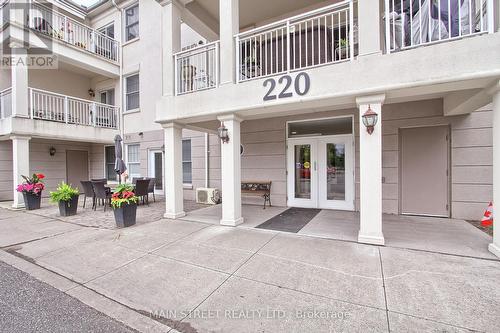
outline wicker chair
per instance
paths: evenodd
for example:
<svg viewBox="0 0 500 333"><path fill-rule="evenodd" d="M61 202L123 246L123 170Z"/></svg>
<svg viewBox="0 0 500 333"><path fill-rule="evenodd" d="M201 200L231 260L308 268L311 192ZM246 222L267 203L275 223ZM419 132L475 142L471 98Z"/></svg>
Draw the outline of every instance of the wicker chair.
<svg viewBox="0 0 500 333"><path fill-rule="evenodd" d="M145 204L149 205L148 196L148 191L150 180L151 179L137 179L136 185L135 188L135 195L142 199L142 203Z"/></svg>
<svg viewBox="0 0 500 333"><path fill-rule="evenodd" d="M97 200L102 200L104 207L104 211L106 211L106 207L108 204L111 205L111 191L106 187L104 182L94 182L93 180L92 185L95 195L95 201L94 210L96 210L97 206Z"/></svg>
<svg viewBox="0 0 500 333"><path fill-rule="evenodd" d="M83 188L84 192L84 197L83 208L85 208L87 197L91 197L92 199L92 207L93 209L96 204L96 200L95 195L91 181L82 181L80 182Z"/></svg>
<svg viewBox="0 0 500 333"><path fill-rule="evenodd" d="M150 180L148 188L148 198L150 193L154 196L153 197L154 203L155 201L155 195L154 190L155 192L156 179L152 178L147 178Z"/></svg>

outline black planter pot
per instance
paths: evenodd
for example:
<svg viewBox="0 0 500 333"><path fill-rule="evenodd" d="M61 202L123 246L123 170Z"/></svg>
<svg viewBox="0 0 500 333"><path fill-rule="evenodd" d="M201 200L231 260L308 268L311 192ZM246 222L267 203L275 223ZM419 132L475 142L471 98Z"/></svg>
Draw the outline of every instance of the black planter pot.
<svg viewBox="0 0 500 333"><path fill-rule="evenodd" d="M114 213L116 225L120 228L128 227L136 224L136 218L137 204L133 203L135 204L124 204L119 208L114 209Z"/></svg>
<svg viewBox="0 0 500 333"><path fill-rule="evenodd" d="M25 207L28 210L33 210L40 209L41 201L41 194L43 193L36 194L29 192L23 192Z"/></svg>
<svg viewBox="0 0 500 333"><path fill-rule="evenodd" d="M60 215L63 216L71 216L76 215L77 211L79 195L75 195L71 200L67 201L61 201L58 203L59 207Z"/></svg>

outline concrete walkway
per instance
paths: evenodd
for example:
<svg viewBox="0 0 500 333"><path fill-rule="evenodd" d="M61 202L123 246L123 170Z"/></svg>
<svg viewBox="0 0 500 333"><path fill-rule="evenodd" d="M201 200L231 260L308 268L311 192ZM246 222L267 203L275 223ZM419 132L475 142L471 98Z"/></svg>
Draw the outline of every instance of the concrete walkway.
<svg viewBox="0 0 500 333"><path fill-rule="evenodd" d="M134 329L146 332L168 332L172 326L179 332L435 332L500 331L500 262L496 260L397 248L371 246L350 242L246 228L235 228L184 221L160 220L120 230L86 227L22 212L0 210L0 259L35 276Z"/></svg>
<svg viewBox="0 0 500 333"><path fill-rule="evenodd" d="M457 255L495 259L494 255L487 250L493 238L464 220L443 218L394 215L390 214L383 214L383 232L387 246L435 252L448 253ZM299 235L311 236L323 238L356 242L359 229L359 212L331 210L323 210L298 232ZM242 205L242 214L245 222L237 227L244 228L253 228L281 213L288 207L269 207L264 210L262 206L252 205ZM221 217L221 204L190 211L182 220L215 224L219 224Z"/></svg>

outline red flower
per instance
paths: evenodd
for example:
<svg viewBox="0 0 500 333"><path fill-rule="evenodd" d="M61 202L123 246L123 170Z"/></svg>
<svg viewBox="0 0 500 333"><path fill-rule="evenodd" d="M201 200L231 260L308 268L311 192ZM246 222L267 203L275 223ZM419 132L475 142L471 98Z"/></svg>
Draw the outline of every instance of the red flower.
<svg viewBox="0 0 500 333"><path fill-rule="evenodd" d="M41 173L36 174L37 178L40 179L40 180L45 178L45 175Z"/></svg>

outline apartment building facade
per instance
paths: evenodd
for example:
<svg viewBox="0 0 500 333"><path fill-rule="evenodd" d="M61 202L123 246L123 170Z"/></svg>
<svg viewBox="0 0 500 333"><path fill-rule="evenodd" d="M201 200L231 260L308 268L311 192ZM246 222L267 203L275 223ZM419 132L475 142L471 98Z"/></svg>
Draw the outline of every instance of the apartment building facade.
<svg viewBox="0 0 500 333"><path fill-rule="evenodd" d="M0 184L0 201L14 201L14 207L23 207L23 197L13 190L23 175L41 172L46 175L45 182L49 191L64 180L77 186L81 180L106 178L111 182L118 180L114 168L114 136L123 136L125 160L131 177L154 177L156 181L156 193L163 193L163 170L164 148L163 129L155 121L155 103L162 96L161 79L161 7L156 1L104 1L86 9L69 1L12 1L2 4L2 45L4 58L26 59L13 65L4 62L0 72L1 105L0 110L0 149L1 153ZM203 152L208 150L205 145L215 144L217 140L202 133L185 130L184 186L187 198L194 199L193 188L219 185L207 183L205 164L208 158ZM183 27L185 37L183 43L187 47L205 40L188 27ZM54 65L22 66L32 60L54 60Z"/></svg>
<svg viewBox="0 0 500 333"><path fill-rule="evenodd" d="M252 200L241 196L240 183L245 180L272 181L271 196L275 205L360 211L359 242L384 244L382 213L435 216L478 220L489 201L500 202L499 147L499 78L500 62L499 1L405 1L352 1L250 2L234 0L198 1L163 1L164 42L163 95L157 106L157 121L164 126L166 151L167 217L183 217L180 145L182 128L196 128L202 131L219 132L224 139L221 148L222 225L237 225L243 222L242 204ZM204 24L204 28L217 35L216 39L207 38L209 43L187 51L181 51L179 22L193 14ZM490 250L500 256L500 235L497 228ZM197 72L206 73L203 82L197 76Z"/></svg>
<svg viewBox="0 0 500 333"><path fill-rule="evenodd" d="M166 194L166 218L184 217L183 199L193 199L196 187L215 187L223 191L221 224L236 226L244 221L241 204L260 203L256 197L241 197L241 181L271 181L272 205L360 211L359 242L384 244L382 213L422 215L478 220L490 200L500 202L500 175L494 165L499 165L500 73L499 3L495 0L355 0L249 1L227 0L101 1L84 10L68 1L53 1L42 6L55 6L57 14L45 14L36 1L28 2L28 19L14 10L3 28L3 42L8 32L13 53L26 54L18 48L48 43L58 60L58 70L32 69L16 65L2 71L0 79L4 109L0 122L1 182L0 200L14 200L14 205L22 205L22 199L11 189L20 176L37 170L48 173L48 188L65 179L113 177L112 144L115 134L123 135L125 159L131 176L151 176L157 178L157 190ZM491 251L499 256L500 236L496 228ZM219 132L229 139L221 142Z"/></svg>

